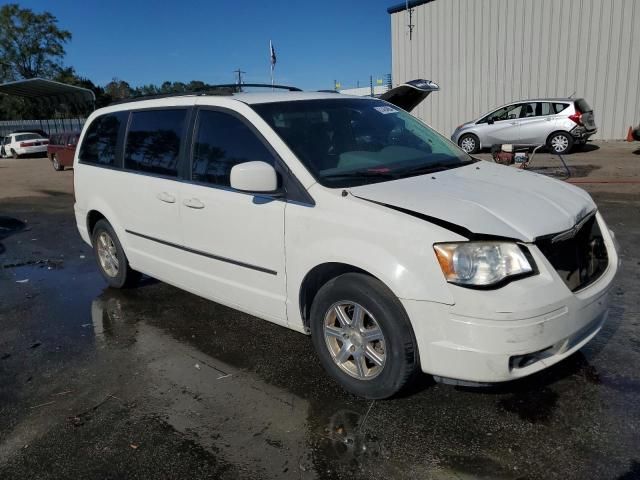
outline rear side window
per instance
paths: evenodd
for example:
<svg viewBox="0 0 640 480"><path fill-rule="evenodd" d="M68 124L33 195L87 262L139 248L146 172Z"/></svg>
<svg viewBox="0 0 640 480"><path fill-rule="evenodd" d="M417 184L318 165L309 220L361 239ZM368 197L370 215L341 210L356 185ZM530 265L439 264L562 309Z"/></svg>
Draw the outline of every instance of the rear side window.
<svg viewBox="0 0 640 480"><path fill-rule="evenodd" d="M88 128L84 136L79 155L79 159L83 162L109 166L114 166L116 157L116 149L119 131L122 124L126 122L128 114L127 112L118 112L113 114L106 114L95 119Z"/></svg>
<svg viewBox="0 0 640 480"><path fill-rule="evenodd" d="M125 154L125 168L164 176L177 177L180 155L180 149L185 127L186 109L170 109L166 110L133 111L126 139Z"/></svg>
<svg viewBox="0 0 640 480"><path fill-rule="evenodd" d="M236 117L227 113L207 110L201 110L198 115L197 128L193 153L192 172L192 180L222 186L230 186L230 170L235 165L251 161L264 161L274 166L275 160L267 148L257 136L246 124Z"/></svg>
<svg viewBox="0 0 640 480"><path fill-rule="evenodd" d="M559 113L566 109L569 105L570 104L564 103L555 103L554 102L553 107L555 113Z"/></svg>

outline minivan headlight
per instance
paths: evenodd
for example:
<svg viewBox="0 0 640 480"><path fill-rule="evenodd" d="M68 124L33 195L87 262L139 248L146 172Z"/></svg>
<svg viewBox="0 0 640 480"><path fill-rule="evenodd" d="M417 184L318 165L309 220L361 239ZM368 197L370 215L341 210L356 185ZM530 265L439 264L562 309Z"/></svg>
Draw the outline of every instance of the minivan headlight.
<svg viewBox="0 0 640 480"><path fill-rule="evenodd" d="M507 242L496 242L481 241L477 242L434 243L434 249L443 274L448 282L462 286L479 287L491 287L511 277L525 275L534 273L533 261L529 261L525 252L517 243Z"/></svg>

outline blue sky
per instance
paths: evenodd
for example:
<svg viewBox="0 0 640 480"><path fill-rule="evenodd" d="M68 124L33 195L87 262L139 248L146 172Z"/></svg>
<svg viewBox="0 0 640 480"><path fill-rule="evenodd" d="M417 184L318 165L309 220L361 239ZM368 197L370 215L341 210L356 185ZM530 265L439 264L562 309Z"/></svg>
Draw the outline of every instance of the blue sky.
<svg viewBox="0 0 640 480"><path fill-rule="evenodd" d="M73 37L67 48L65 63L74 67L78 73L103 86L115 76L134 86L165 81L201 80L210 83L229 83L234 81L233 71L239 67L246 72L245 82L269 82L269 39L273 40L277 55L275 82L294 85L307 89L333 88L333 79L340 81L343 87L367 83L370 74L381 77L391 70L390 35L390 18L385 9L399 0L247 1L218 0L170 2L156 1L86 0L82 2L67 0L18 0L21 6L38 11L48 10L58 18L60 26L72 32Z"/></svg>

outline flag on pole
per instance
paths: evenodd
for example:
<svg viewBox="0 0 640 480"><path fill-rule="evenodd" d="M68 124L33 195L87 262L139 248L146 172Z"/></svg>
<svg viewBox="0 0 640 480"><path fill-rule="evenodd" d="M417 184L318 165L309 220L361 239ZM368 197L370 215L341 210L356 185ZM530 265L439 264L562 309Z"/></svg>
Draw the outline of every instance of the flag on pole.
<svg viewBox="0 0 640 480"><path fill-rule="evenodd" d="M271 39L270 41L270 62L271 80L272 88L273 90L274 82L274 69L276 62L276 54Z"/></svg>
<svg viewBox="0 0 640 480"><path fill-rule="evenodd" d="M276 62L276 53L272 43L270 39L270 60L272 68L275 66Z"/></svg>

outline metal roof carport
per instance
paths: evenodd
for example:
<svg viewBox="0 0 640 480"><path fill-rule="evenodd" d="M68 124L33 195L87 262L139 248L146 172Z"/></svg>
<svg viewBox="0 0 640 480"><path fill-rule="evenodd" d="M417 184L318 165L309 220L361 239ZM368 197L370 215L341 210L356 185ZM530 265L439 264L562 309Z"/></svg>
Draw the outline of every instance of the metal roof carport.
<svg viewBox="0 0 640 480"><path fill-rule="evenodd" d="M26 98L59 102L63 101L74 106L85 107L90 104L93 109L95 102L95 96L94 92L88 89L41 78L33 78L0 84L0 93Z"/></svg>
<svg viewBox="0 0 640 480"><path fill-rule="evenodd" d="M84 122L83 116L87 109L95 110L95 96L93 91L85 88L40 78L33 78L24 80L9 82L0 85L0 94L14 96L31 99L43 103L49 107L55 108L62 104L68 105L70 116L62 118L33 120L14 120L0 121L0 133L4 135L16 129L36 128L51 133L69 130L81 129Z"/></svg>

